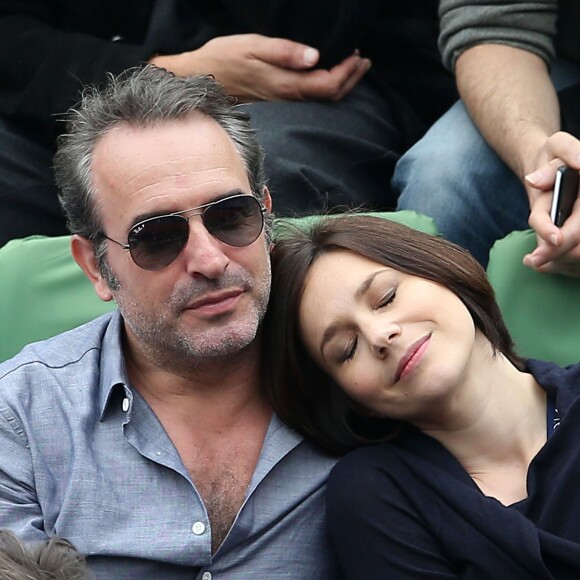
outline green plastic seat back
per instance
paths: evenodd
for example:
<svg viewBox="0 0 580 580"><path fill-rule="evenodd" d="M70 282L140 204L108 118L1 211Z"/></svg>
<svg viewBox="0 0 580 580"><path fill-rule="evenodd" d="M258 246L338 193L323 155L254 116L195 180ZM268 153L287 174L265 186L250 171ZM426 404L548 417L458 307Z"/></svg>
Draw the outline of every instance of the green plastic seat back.
<svg viewBox="0 0 580 580"><path fill-rule="evenodd" d="M384 212L362 212L357 215L366 215L385 218L411 227L417 230L433 235L440 235L432 219L424 215L408 210L400 210L402 211ZM287 222L299 225L303 224L305 225L321 218L317 215L296 218L281 218L277 221L281 223ZM334 215L339 216L342 214L330 214L330 218Z"/></svg>
<svg viewBox="0 0 580 580"><path fill-rule="evenodd" d="M42 237L37 236L9 242L0 249L0 362L14 355L25 345L31 342L47 338L91 320L114 308L116 304L102 302L95 293L92 285L70 255L70 236Z"/></svg>
<svg viewBox="0 0 580 580"><path fill-rule="evenodd" d="M555 362L563 366L580 361L580 279L554 274L541 274L523 265L522 258L536 247L535 234L530 230L513 232L495 244L491 251L487 272L507 325L515 342L518 351L521 355Z"/></svg>

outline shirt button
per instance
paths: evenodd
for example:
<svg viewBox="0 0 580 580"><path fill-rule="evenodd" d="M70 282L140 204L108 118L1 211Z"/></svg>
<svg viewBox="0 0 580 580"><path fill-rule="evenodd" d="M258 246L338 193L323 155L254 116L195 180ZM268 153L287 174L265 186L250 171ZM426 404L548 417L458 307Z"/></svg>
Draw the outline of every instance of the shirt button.
<svg viewBox="0 0 580 580"><path fill-rule="evenodd" d="M204 533L206 528L203 522L198 521L193 524L192 528L192 532L196 535L200 535Z"/></svg>
<svg viewBox="0 0 580 580"><path fill-rule="evenodd" d="M202 576L202 580L211 580L212 578L212 574L209 572L204 572Z"/></svg>
<svg viewBox="0 0 580 580"><path fill-rule="evenodd" d="M128 398L124 398L122 404L122 410L125 412L127 412L129 408L129 400Z"/></svg>

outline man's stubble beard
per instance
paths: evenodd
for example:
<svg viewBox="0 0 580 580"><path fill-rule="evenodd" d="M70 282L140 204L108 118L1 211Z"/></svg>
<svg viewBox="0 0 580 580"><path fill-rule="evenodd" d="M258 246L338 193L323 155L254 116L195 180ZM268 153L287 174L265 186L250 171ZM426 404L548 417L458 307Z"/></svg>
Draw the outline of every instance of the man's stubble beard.
<svg viewBox="0 0 580 580"><path fill-rule="evenodd" d="M244 270L226 273L218 280L192 280L185 286L176 288L169 298L164 316L143 310L142 305L130 296L126 296L124 287L105 259L100 269L109 286L126 325L135 337L145 357L157 367L167 369L177 367L191 368L211 359L238 355L254 341L266 312L270 293L271 269L269 259L257 280ZM209 292L232 287L241 286L248 292L252 291L252 300L243 314L235 313L215 317L215 324L211 324L202 329L189 327L183 323L184 307L200 296Z"/></svg>

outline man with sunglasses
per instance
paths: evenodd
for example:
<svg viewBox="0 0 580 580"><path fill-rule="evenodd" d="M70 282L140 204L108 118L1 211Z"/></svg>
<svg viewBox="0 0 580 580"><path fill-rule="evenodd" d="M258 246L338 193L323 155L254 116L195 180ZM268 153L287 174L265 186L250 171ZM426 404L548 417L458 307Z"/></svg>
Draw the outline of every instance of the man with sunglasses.
<svg viewBox="0 0 580 580"><path fill-rule="evenodd" d="M31 346L0 366L0 522L29 542L56 535L70 540L85 556L97 578L181 579L244 578L334 578L337 574L325 540L323 496L327 475L334 462L282 424L272 412L261 384L260 326L269 300L271 201L264 179L262 154L244 112L234 105L211 77L180 78L149 65L110 80L106 88L87 91L79 108L72 113L54 162L62 200L72 232L71 252L103 301L116 300L118 310L70 332Z"/></svg>

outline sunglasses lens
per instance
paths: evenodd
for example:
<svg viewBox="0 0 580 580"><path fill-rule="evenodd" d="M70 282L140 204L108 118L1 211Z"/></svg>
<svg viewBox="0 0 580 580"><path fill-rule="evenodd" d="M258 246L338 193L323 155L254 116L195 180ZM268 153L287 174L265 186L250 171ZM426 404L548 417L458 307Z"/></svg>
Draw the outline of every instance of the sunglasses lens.
<svg viewBox="0 0 580 580"><path fill-rule="evenodd" d="M188 241L190 229L188 219L180 215L168 215L146 220L136 225L128 236L129 251L134 262L141 268L152 271L161 270L173 262L181 252ZM207 206L204 212L192 215L201 215L204 225L211 235L231 246L240 247L252 244L259 236L262 231L264 223L261 206L257 199L249 195L241 195L225 199Z"/></svg>
<svg viewBox="0 0 580 580"><path fill-rule="evenodd" d="M189 236L189 228L188 221L180 216L163 216L145 221L135 227L128 236L128 243L132 259L141 268L152 271L159 270L167 266L175 260L186 244Z"/></svg>
<svg viewBox="0 0 580 580"><path fill-rule="evenodd" d="M261 234L264 224L263 215L259 201L252 195L227 198L208 207L203 214L203 221L206 228L212 235L228 245L236 247L243 247L252 244Z"/></svg>

